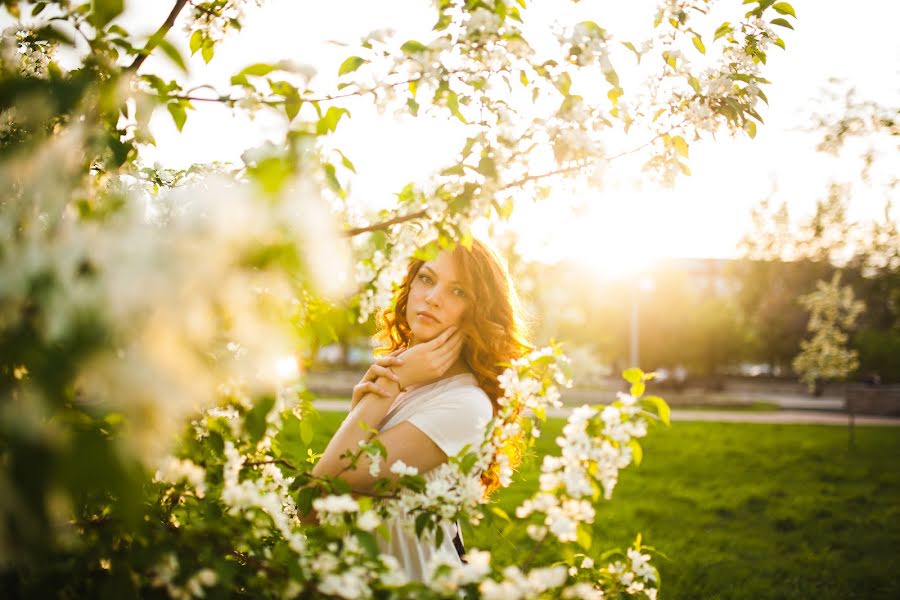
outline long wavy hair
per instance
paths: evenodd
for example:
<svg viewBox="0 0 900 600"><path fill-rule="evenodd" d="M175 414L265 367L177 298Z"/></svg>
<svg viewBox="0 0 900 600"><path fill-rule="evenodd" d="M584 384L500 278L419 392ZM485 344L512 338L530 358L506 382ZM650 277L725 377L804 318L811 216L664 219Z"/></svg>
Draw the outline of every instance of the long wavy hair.
<svg viewBox="0 0 900 600"><path fill-rule="evenodd" d="M452 253L462 284L469 295L469 304L460 322L460 331L465 335L461 356L491 401L495 416L499 411L498 399L504 396L497 379L506 367L502 365L522 356L533 348L528 342L523 310L505 262L494 250L479 240L474 240L470 249L458 244ZM406 316L410 287L424 262L419 259L411 259L405 279L395 292L393 306L379 314L377 339L382 345L374 351L378 356L409 347L412 333ZM499 448L490 466L481 474L487 496L500 486L498 456L503 453L510 467L514 468L520 463L523 449L521 436Z"/></svg>

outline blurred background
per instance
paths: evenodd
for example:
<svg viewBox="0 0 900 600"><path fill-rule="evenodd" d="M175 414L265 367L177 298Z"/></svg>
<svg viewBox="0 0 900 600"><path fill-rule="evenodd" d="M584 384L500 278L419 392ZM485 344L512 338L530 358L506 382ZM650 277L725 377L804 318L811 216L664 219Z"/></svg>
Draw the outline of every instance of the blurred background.
<svg viewBox="0 0 900 600"><path fill-rule="evenodd" d="M603 399L615 390L620 369L636 364L658 373L658 384L675 392L673 402L769 402L768 393L804 398L809 392L793 365L809 332L810 310L799 301L840 270L842 282L864 306L852 326L841 329L849 339L841 346L855 358L839 377L818 377L811 388L816 397L842 398L846 384L900 383L900 249L897 175L900 171L897 108L900 104L900 44L890 28L900 17L898 6L868 0L849 13L838 1L793 3L799 17L788 52L773 54L766 69L772 83L764 125L755 138L698 140L691 143L691 174L666 187L643 177L640 156L622 156L586 183L561 184L547 191L547 198L520 197L510 222L477 225L479 234L492 240L507 256L532 317L534 342L563 341L576 364L576 387L595 391ZM214 62L200 70L206 82L227 77L237 65L292 56L315 67L323 81L333 76L348 47L379 26L412 38L427 36L432 24L430 8L418 2L397 2L388 15L375 6L339 1L320 8L326 14L310 21L296 3L272 0L259 9L248 8L245 28L222 42ZM361 166L348 188L348 201L373 211L393 205L395 191L411 178L442 168L446 150L465 139L461 123L433 117L406 119L378 112L363 103L350 107L354 126L337 132L336 141ZM157 143L141 153L161 169L179 169L197 161L237 161L246 147L275 140L282 121L264 114L252 119L211 102L197 107L180 135L166 114L156 113L151 123ZM314 391L344 395L370 359L374 320L334 326L334 342L315 349L307 357ZM651 24L652 3L622 6L603 15L617 29L639 38ZM596 15L597 3L549 4L528 9L551 20L558 10ZM167 7L131 4L122 19L155 24ZM153 70L176 69L163 58L151 56Z"/></svg>

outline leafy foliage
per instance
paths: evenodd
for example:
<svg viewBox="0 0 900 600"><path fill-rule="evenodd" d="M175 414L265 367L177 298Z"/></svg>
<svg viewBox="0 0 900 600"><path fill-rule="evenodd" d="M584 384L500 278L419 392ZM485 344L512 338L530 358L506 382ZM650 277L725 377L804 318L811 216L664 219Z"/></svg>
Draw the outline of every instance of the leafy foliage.
<svg viewBox="0 0 900 600"><path fill-rule="evenodd" d="M394 494L410 493L419 532L437 531L440 520L478 518L476 493L457 505L435 494L424 477L407 473L397 491L382 486L384 504L351 497L347 482L312 478L314 415L296 360L352 321L366 322L377 306L385 306L407 259L470 243L472 221L493 215L508 219L518 192L532 193L556 177L589 175L597 165L614 159L600 141L616 130L648 136L625 153L647 150L647 169L666 180L688 172L689 140L721 130L755 133L768 46L784 44L769 26L794 13L789 4L761 0L703 44L690 26L694 3L666 2L657 14L655 36L641 45L618 39L593 21L566 26L549 54L537 52L525 34L526 2L438 2L433 40L399 42L373 32L340 66L337 90L319 86L314 68L287 60L242 66L222 90L148 72L148 56L161 53L182 75L191 65L169 36L184 30L189 51L209 64L221 39L242 29L245 3L238 0L174 1L166 20L144 41L118 21L127 6L120 0L34 2L2 4L17 23L0 39L0 187L5 191L0 229L0 561L3 580L18 596L253 595L416 595L425 585L399 580L397 565L376 551L375 533L396 506ZM409 115L446 114L468 129L465 145L445 170L401 189L395 211L362 218L346 198L355 163L334 145L335 131L354 126L345 99L356 96ZM196 165L180 172L142 163L141 148L154 142L149 117L163 108L182 132L199 106L210 101L247 112L272 111L284 117L283 140L244 153L241 166ZM655 596L658 580L638 537L625 562L599 565L596 581L574 581L559 564L502 570L485 553L471 554L472 568L437 564L427 586L432 595L485 594L513 585L521 595L600 592ZM631 394L598 415L583 413L573 426L595 450L587 486L609 496L618 470L643 456L636 439L647 432L648 419L668 420L664 402L640 398L646 377L640 372ZM552 348L510 366L509 405L517 417L525 405L540 416L566 380L559 350ZM560 502L544 507L555 544L594 548L585 527L579 479L544 491ZM628 58L656 64L669 86L657 86L658 73L634 87L625 86L617 43L622 41ZM490 465L488 451L448 462L445 471L459 483ZM687 60L681 46L717 56L705 70ZM507 418L485 443L512 434L518 421ZM58 49L76 57L68 69L55 59ZM300 523L313 509L322 518L317 526ZM532 172L536 155L552 167ZM351 276L353 252L360 258L355 279ZM359 452L379 453L373 441Z"/></svg>

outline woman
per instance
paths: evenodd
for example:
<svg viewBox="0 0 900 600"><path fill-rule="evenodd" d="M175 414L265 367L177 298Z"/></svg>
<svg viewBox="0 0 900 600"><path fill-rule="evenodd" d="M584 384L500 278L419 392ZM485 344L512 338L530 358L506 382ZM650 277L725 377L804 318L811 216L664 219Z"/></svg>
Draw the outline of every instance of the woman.
<svg viewBox="0 0 900 600"><path fill-rule="evenodd" d="M504 364L532 349L524 340L521 317L512 283L501 258L477 239L469 249L459 245L451 252L443 251L432 261L411 260L406 277L396 294L394 307L383 312L379 337L385 344L375 352L379 356L353 391L351 411L324 451L312 474L319 476L340 476L358 493L367 493L379 477L400 478L391 468L398 460L426 475L468 445L474 448L485 438L485 426L497 409L497 399L503 395L497 380ZM438 549L418 540L408 524L400 520L389 524L391 540L380 540L381 551L395 556L411 578L423 580L425 565ZM352 469L342 454L357 451L359 442L370 439L370 428L375 428L388 453L378 478L370 473L371 460L364 454ZM462 547L457 531L446 529L440 550L454 554ZM488 494L498 485L490 469L481 476Z"/></svg>

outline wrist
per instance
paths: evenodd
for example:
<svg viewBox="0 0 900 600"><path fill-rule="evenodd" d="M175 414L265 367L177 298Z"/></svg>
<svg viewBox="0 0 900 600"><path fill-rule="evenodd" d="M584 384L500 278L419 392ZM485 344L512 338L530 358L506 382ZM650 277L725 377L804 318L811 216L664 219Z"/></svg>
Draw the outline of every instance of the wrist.
<svg viewBox="0 0 900 600"><path fill-rule="evenodd" d="M409 379L409 374L403 365L396 365L389 368L397 377L397 381L391 381L390 383L398 387L400 392L404 391L411 383Z"/></svg>

